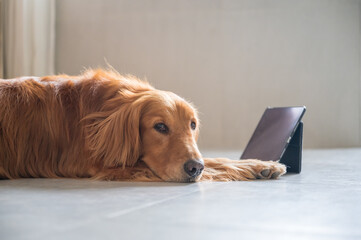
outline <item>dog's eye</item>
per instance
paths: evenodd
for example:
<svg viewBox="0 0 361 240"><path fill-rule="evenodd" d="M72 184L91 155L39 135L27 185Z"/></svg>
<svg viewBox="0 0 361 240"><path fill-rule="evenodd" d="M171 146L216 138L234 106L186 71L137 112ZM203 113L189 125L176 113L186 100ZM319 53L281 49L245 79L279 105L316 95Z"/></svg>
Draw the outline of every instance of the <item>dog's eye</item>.
<svg viewBox="0 0 361 240"><path fill-rule="evenodd" d="M192 121L190 127L191 125L191 129L195 130L196 128L196 123Z"/></svg>
<svg viewBox="0 0 361 240"><path fill-rule="evenodd" d="M159 132L163 134L167 134L169 132L169 128L163 123L158 123L154 125L154 129Z"/></svg>

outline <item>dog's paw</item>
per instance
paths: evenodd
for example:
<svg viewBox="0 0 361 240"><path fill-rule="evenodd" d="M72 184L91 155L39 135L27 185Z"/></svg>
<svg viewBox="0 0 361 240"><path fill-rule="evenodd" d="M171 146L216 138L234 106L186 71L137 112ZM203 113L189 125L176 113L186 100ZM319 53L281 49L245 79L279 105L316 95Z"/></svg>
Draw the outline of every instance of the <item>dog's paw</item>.
<svg viewBox="0 0 361 240"><path fill-rule="evenodd" d="M252 168L257 179L276 179L280 177L282 175L286 173L286 166L280 163L272 161L267 161L253 160L256 161Z"/></svg>

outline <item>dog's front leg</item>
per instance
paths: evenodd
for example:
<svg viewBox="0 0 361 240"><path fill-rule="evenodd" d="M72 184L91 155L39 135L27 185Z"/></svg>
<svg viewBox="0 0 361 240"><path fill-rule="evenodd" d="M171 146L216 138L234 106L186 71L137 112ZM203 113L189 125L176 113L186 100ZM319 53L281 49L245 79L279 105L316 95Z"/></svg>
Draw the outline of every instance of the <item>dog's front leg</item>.
<svg viewBox="0 0 361 240"><path fill-rule="evenodd" d="M277 162L271 161L251 160L232 160L224 158L204 158L205 167L202 175L199 181L238 181L242 180L265 179L275 179L282 175L286 173L286 166Z"/></svg>

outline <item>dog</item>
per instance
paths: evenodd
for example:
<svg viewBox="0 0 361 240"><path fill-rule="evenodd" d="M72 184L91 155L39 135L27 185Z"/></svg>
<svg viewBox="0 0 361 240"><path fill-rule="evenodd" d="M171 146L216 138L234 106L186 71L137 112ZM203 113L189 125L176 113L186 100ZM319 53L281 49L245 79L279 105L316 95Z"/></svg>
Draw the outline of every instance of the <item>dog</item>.
<svg viewBox="0 0 361 240"><path fill-rule="evenodd" d="M28 77L0 80L0 179L33 178L88 178L102 180L135 181L163 181L184 182L207 181L231 181L261 179L275 179L286 173L286 167L278 162L254 160L233 160L222 158L203 158L197 146L199 131L199 119L195 107L174 93L155 89L147 82L130 75L124 76L114 70L90 69L78 76L61 75L40 77Z"/></svg>

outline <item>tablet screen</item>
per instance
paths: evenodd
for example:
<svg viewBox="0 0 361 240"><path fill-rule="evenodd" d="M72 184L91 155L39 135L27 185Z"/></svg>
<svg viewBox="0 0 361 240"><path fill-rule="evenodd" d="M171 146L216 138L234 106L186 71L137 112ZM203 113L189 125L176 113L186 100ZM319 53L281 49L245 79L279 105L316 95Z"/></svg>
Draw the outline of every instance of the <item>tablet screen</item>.
<svg viewBox="0 0 361 240"><path fill-rule="evenodd" d="M241 159L249 159L272 160L278 160L281 158L290 138L293 134L305 111L305 107L282 107L280 108L267 108L265 111L241 157Z"/></svg>

